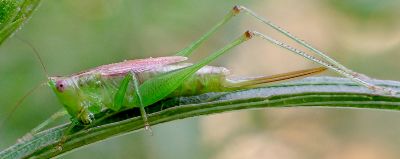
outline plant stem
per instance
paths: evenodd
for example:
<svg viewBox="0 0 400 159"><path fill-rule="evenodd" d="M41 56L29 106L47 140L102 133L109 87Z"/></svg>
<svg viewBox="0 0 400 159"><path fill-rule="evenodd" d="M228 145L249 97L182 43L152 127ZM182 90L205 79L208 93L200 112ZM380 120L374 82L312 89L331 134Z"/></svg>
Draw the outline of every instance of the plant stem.
<svg viewBox="0 0 400 159"><path fill-rule="evenodd" d="M237 110L243 110L259 108L282 107L311 107L315 106L322 107L329 107L368 108L394 110L400 109L400 97L380 95L354 83L347 79L327 77L313 77L301 80L259 88L248 89L235 92L217 93L210 93L197 96L175 98L162 101L148 108L150 125L154 125L175 120L198 116L225 112ZM130 133L142 129L144 125L138 110L128 110L112 117L104 122L84 130L71 133L63 145L62 150L57 149L57 145L64 131L69 124L62 125L43 131L0 152L0 158L48 158L57 156L74 149L119 135ZM372 80L371 83L396 90L400 90L400 82L376 80Z"/></svg>

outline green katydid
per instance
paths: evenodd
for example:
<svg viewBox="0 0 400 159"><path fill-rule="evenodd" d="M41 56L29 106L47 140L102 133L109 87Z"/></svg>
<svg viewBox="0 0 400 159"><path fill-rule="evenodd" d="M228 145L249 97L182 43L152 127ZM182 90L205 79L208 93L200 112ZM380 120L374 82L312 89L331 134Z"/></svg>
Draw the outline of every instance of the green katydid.
<svg viewBox="0 0 400 159"><path fill-rule="evenodd" d="M118 63L100 66L96 68L69 76L59 77L49 77L48 85L50 86L73 120L87 125L92 123L95 115L106 110L110 110L114 112L139 106L146 130L149 129L149 124L145 110L146 107L168 97L185 96L194 95L202 93L220 91L231 91L255 86L260 84L284 80L303 76L307 76L324 71L327 68L360 84L365 86L371 90L386 94L394 95L398 93L388 88L375 86L362 79L369 77L354 72L335 61L320 51L281 28L275 24L259 16L247 8L240 6L235 6L229 13L210 30L190 45L177 53L176 56L131 60ZM238 45L254 37L258 37L271 43L279 46L305 58L323 66L323 67L286 73L277 75L243 79L238 81L227 78L228 70L221 67L205 66ZM256 31L247 31L242 35L217 51L196 63L192 64L180 63L186 60L188 56L214 33L231 19L242 12L247 14L265 24L282 33L318 55L323 59L321 60L304 52Z"/></svg>

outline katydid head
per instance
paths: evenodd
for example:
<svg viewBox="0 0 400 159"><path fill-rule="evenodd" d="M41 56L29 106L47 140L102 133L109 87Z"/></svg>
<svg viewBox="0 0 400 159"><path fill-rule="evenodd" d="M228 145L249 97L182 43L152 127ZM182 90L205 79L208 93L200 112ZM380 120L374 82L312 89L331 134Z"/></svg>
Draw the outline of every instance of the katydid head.
<svg viewBox="0 0 400 159"><path fill-rule="evenodd" d="M74 84L69 78L57 77L49 77L48 85L53 91L56 95L59 100L64 106L67 109L68 113L74 117L77 117L80 112L81 108L79 99L79 93L77 93L76 88Z"/></svg>
<svg viewBox="0 0 400 159"><path fill-rule="evenodd" d="M90 124L92 121L93 115L96 111L92 109L95 104L89 99L87 94L84 94L81 89L76 82L76 79L69 77L49 77L48 85L53 91L59 100L72 118L75 119L84 124Z"/></svg>

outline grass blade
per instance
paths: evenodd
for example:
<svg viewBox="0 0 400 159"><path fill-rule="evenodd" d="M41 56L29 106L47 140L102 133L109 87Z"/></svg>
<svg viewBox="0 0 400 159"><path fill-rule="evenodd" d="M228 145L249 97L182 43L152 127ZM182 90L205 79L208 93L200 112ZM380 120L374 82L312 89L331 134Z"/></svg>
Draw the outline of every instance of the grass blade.
<svg viewBox="0 0 400 159"><path fill-rule="evenodd" d="M0 0L0 45L7 39L13 35L18 29L22 27L22 26L32 15L32 14L40 3L40 0L21 0L23 1L15 0Z"/></svg>
<svg viewBox="0 0 400 159"><path fill-rule="evenodd" d="M400 110L400 98L392 96L385 96L377 94L344 78L322 77L312 77L296 81L269 86L261 88L248 89L235 92L217 93L210 93L197 96L176 98L165 100L149 107L149 121L151 125L154 125L175 120L203 115L220 113L237 110L242 110L259 108L282 107L331 107L354 108L368 108L392 110ZM56 148L64 130L68 127L68 124L61 125L41 132L0 152L0 158L26 158L30 157L47 158L54 157L80 147L116 136L134 132L142 129L144 125L138 110L134 109L123 112L112 117L95 126L88 128L84 131L77 131L69 135L67 140L63 146L62 151ZM400 82L393 81L373 80L370 82L380 86L384 86L396 90L400 90ZM181 103L178 107L177 103Z"/></svg>

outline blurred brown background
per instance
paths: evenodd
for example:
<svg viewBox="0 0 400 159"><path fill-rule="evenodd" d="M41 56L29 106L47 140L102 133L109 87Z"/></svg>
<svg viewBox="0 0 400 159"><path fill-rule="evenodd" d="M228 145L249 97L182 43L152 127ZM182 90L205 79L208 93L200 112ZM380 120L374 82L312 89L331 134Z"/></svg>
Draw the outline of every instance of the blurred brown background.
<svg viewBox="0 0 400 159"><path fill-rule="evenodd" d="M230 9L236 4L244 5L261 15L268 18L298 36L324 51L348 67L373 77L383 79L400 80L399 70L400 48L400 0L304 0L226 1L204 0L171 0L157 1L135 0L59 0L55 1L45 0L29 22L17 33L19 37L30 41L39 51L51 75L66 75L96 66L129 59L171 55L193 41L209 29ZM400 158L400 112L362 109L293 108L278 108L249 111L242 111L181 120L152 127L155 135L151 136L144 131L114 138L82 148L66 155L61 158L132 158L195 159L199 158L226 159L258 158L303 159L357 159ZM30 48L16 38L11 38L0 47L0 119L2 119L20 97L28 90L46 79ZM277 47L260 40L252 40L242 45L212 64L229 67L235 75L252 75L271 74L314 67L316 65ZM16 139L28 131L62 107L48 88L43 87L24 102L0 133L0 148L2 149L14 143ZM196 52L192 59L195 61L222 46L248 29L260 31L287 42L286 38L263 26L249 16L243 15L232 21Z"/></svg>

